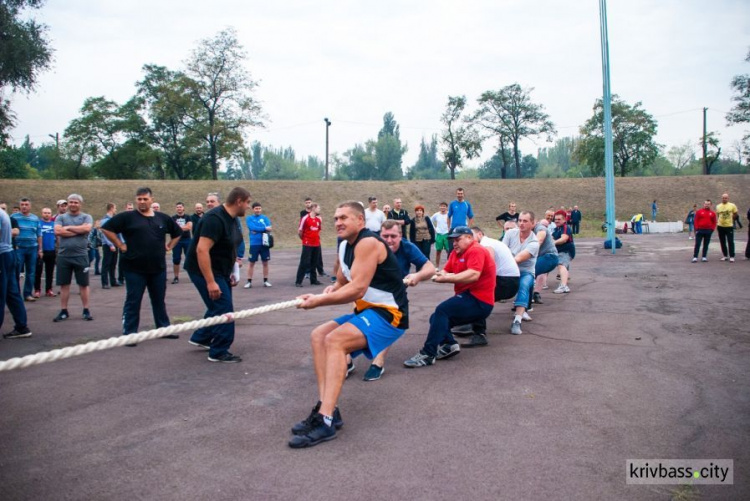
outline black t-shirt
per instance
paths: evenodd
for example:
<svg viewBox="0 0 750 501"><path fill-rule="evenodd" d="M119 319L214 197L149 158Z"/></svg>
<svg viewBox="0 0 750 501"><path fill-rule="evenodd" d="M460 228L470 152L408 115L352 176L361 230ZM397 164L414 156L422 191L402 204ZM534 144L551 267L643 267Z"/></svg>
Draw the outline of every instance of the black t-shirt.
<svg viewBox="0 0 750 501"><path fill-rule="evenodd" d="M101 228L122 235L126 243L127 251L121 254L123 270L147 274L159 273L166 268L165 262L166 250L165 246L167 234L173 238L180 237L182 230L176 224L171 217L166 214L155 211L153 216L144 216L138 211L125 211L114 216L105 223Z"/></svg>
<svg viewBox="0 0 750 501"><path fill-rule="evenodd" d="M197 232L196 234L198 224L202 219L202 215L199 215L194 213L194 214L190 216L190 220L192 221L192 235L194 239L197 235Z"/></svg>
<svg viewBox="0 0 750 501"><path fill-rule="evenodd" d="M304 216L309 214L311 212L309 211L305 209L305 210L300 211L300 218L301 220Z"/></svg>
<svg viewBox="0 0 750 501"><path fill-rule="evenodd" d="M516 222L517 224L519 217L519 213L517 212L511 215L510 213L506 211L506 212L496 217L496 221L503 221L507 222L509 221Z"/></svg>
<svg viewBox="0 0 750 501"><path fill-rule="evenodd" d="M176 214L171 217L179 227L186 225L188 222L192 222L192 217L184 213L182 217ZM186 230L182 232L181 239L184 240L191 239L191 230Z"/></svg>
<svg viewBox="0 0 750 501"><path fill-rule="evenodd" d="M195 230L195 236L188 251L184 267L189 273L201 273L197 258L197 246L201 237L211 239L214 243L209 252L212 270L215 276L221 276L227 278L231 275L237 256L237 248L243 237L237 222L226 210L223 205L206 212Z"/></svg>

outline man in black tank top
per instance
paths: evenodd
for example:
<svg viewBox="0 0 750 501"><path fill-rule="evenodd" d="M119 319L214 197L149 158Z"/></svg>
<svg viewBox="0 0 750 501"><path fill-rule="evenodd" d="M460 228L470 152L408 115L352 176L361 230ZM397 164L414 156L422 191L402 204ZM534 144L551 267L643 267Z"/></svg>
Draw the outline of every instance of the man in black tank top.
<svg viewBox="0 0 750 501"><path fill-rule="evenodd" d="M342 240L339 249L340 268L335 283L326 288L322 294L305 294L298 297L303 301L297 308L305 309L356 302L354 312L325 323L314 330L311 335L313 362L317 378L319 400L308 417L292 427L293 436L288 445L293 448L309 447L336 437L336 430L344 425L336 405L347 371L346 355L363 353L371 359L398 339L408 327L408 304L405 288L396 258L381 239L365 228L364 206L355 200L339 204L334 218L337 234Z"/></svg>

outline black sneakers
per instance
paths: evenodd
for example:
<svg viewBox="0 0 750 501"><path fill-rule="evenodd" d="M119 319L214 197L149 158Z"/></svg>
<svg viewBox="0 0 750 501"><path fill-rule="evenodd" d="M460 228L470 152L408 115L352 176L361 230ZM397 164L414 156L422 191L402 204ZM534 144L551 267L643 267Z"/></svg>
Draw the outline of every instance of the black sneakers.
<svg viewBox="0 0 750 501"><path fill-rule="evenodd" d="M533 295L533 302L537 304L543 304L543 302L541 298L541 294L538 292L534 292Z"/></svg>
<svg viewBox="0 0 750 501"><path fill-rule="evenodd" d="M488 345L487 337L483 334L474 334L471 338L467 343L463 343L459 346L469 348L479 347Z"/></svg>
<svg viewBox="0 0 750 501"><path fill-rule="evenodd" d="M69 314L67 310L61 310L58 314L53 320L53 322L58 322L66 320L69 318Z"/></svg>
<svg viewBox="0 0 750 501"><path fill-rule="evenodd" d="M94 320L89 310L88 309L84 309L86 310L83 310L82 318L87 321L91 321Z"/></svg>
<svg viewBox="0 0 750 501"><path fill-rule="evenodd" d="M3 335L3 339L17 339L31 337L33 332L27 327L21 328L15 328L11 331Z"/></svg>
<svg viewBox="0 0 750 501"><path fill-rule="evenodd" d="M292 434L297 435L304 435L312 429L314 417L319 414L321 403L319 400L308 417L304 420L297 423L291 429ZM334 411L332 424L333 428L338 429L342 428L344 424L338 407L336 407Z"/></svg>
<svg viewBox="0 0 750 501"><path fill-rule="evenodd" d="M327 426L322 415L316 412L310 419L310 426L306 430L304 434L295 434L289 442L289 447L294 448L302 448L314 446L322 442L331 440L336 438L336 430L335 426Z"/></svg>
<svg viewBox="0 0 750 501"><path fill-rule="evenodd" d="M233 363L238 363L242 361L241 357L232 354L226 351L224 354L214 357L208 356L208 360L212 362Z"/></svg>

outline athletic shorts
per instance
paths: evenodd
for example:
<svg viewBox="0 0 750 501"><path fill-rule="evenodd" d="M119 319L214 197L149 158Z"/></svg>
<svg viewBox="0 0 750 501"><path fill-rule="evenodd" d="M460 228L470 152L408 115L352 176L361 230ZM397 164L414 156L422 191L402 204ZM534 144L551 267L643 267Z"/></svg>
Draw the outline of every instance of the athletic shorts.
<svg viewBox="0 0 750 501"><path fill-rule="evenodd" d="M257 262L259 257L263 261L270 261L270 249L266 246L260 245L258 246L250 246L250 249L248 261L253 263Z"/></svg>
<svg viewBox="0 0 750 501"><path fill-rule="evenodd" d="M435 234L435 248L437 252L443 250L447 251L453 248L451 244L450 244L448 239L447 234Z"/></svg>
<svg viewBox="0 0 750 501"><path fill-rule="evenodd" d="M368 359L373 359L381 352L394 343L404 334L405 330L394 327L381 316L371 309L367 309L355 314L355 313L344 315L333 320L341 326L345 323L349 323L356 327L365 337L367 341L367 348L350 353L353 358L363 353Z"/></svg>
<svg viewBox="0 0 750 501"><path fill-rule="evenodd" d="M572 260L570 255L566 252L559 252L558 255L558 266L565 266L567 270L569 268Z"/></svg>
<svg viewBox="0 0 750 501"><path fill-rule="evenodd" d="M89 269L90 263L87 256L66 257L58 254L56 266L57 266L56 284L59 286L72 284L72 275L75 274L76 283L80 286L84 287L89 286Z"/></svg>

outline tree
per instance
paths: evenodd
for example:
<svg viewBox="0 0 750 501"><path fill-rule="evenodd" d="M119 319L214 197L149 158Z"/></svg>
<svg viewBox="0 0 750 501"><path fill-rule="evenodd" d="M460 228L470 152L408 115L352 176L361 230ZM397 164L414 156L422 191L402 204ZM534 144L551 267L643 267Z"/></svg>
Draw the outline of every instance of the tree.
<svg viewBox="0 0 750 501"><path fill-rule="evenodd" d="M447 179L448 175L445 168L445 164L438 159L438 140L436 135L432 135L429 145L423 136L421 140L420 145L420 149L417 161L407 173L408 179Z"/></svg>
<svg viewBox="0 0 750 501"><path fill-rule="evenodd" d="M672 164L676 169L681 170L695 160L695 150L692 142L688 140L685 144L671 147L667 153L667 157Z"/></svg>
<svg viewBox="0 0 750 501"><path fill-rule="evenodd" d="M720 159L721 149L718 138L715 132L710 132L706 134L705 138L701 137L699 140L703 147L703 173L706 175L711 175L714 164Z"/></svg>
<svg viewBox="0 0 750 501"><path fill-rule="evenodd" d="M3 0L0 4L0 146L8 143L9 131L16 121L10 107L10 101L4 97L5 90L31 92L36 85L39 74L51 66L52 53L46 33L48 28L32 19L23 20L19 18L24 9L40 9L45 0Z"/></svg>
<svg viewBox="0 0 750 501"><path fill-rule="evenodd" d="M444 147L443 154L444 161L450 172L450 178L455 179L456 170L463 165L463 160L477 157L481 152L481 138L472 123L463 116L467 102L465 96L449 96L447 107L441 117L441 121L445 127L440 137Z"/></svg>
<svg viewBox="0 0 750 501"><path fill-rule="evenodd" d="M731 86L734 90L735 94L732 98L734 105L726 117L727 121L730 125L735 124L745 124L750 123L750 74L737 75L732 79ZM746 146L744 148L746 157L750 163L750 147ZM750 141L750 131L747 131L743 139L744 144ZM750 62L750 49L745 59L746 62Z"/></svg>
<svg viewBox="0 0 750 501"><path fill-rule="evenodd" d="M399 126L391 112L387 112L383 118L383 126L379 132L377 141L373 145L374 152L375 168L372 179L379 180L397 180L403 178L402 163L403 156L407 149L406 145L402 145L400 138L400 130Z"/></svg>
<svg viewBox="0 0 750 501"><path fill-rule="evenodd" d="M483 128L500 137L500 150L504 152L507 144L512 145L516 177L520 178L522 174L519 142L522 138L546 135L549 142L556 133L554 125L544 111L544 106L531 102L530 95L533 88L524 89L518 84L513 84L496 91L485 91L478 100L480 107L474 118Z"/></svg>
<svg viewBox="0 0 750 501"><path fill-rule="evenodd" d="M187 69L186 74L190 79L189 91L200 107L200 113L192 117L194 130L201 135L208 147L208 156L213 180L218 178L219 159L228 158L243 145L242 133L250 127L263 126L261 105L251 96L257 85L243 65L247 55L238 40L234 29L229 28L220 32L213 38L201 40L186 63Z"/></svg>
<svg viewBox="0 0 750 501"><path fill-rule="evenodd" d="M615 168L619 168L619 172L621 177L632 171L648 165L654 161L659 153L660 146L654 141L657 131L657 123L649 113L642 109L640 101L632 106L620 99L617 95L612 95L612 124L613 148ZM590 168L595 175L604 175L604 147L603 104L601 99L597 99L594 106L594 115L580 128L581 138L575 149L574 158L578 161L587 163Z"/></svg>

